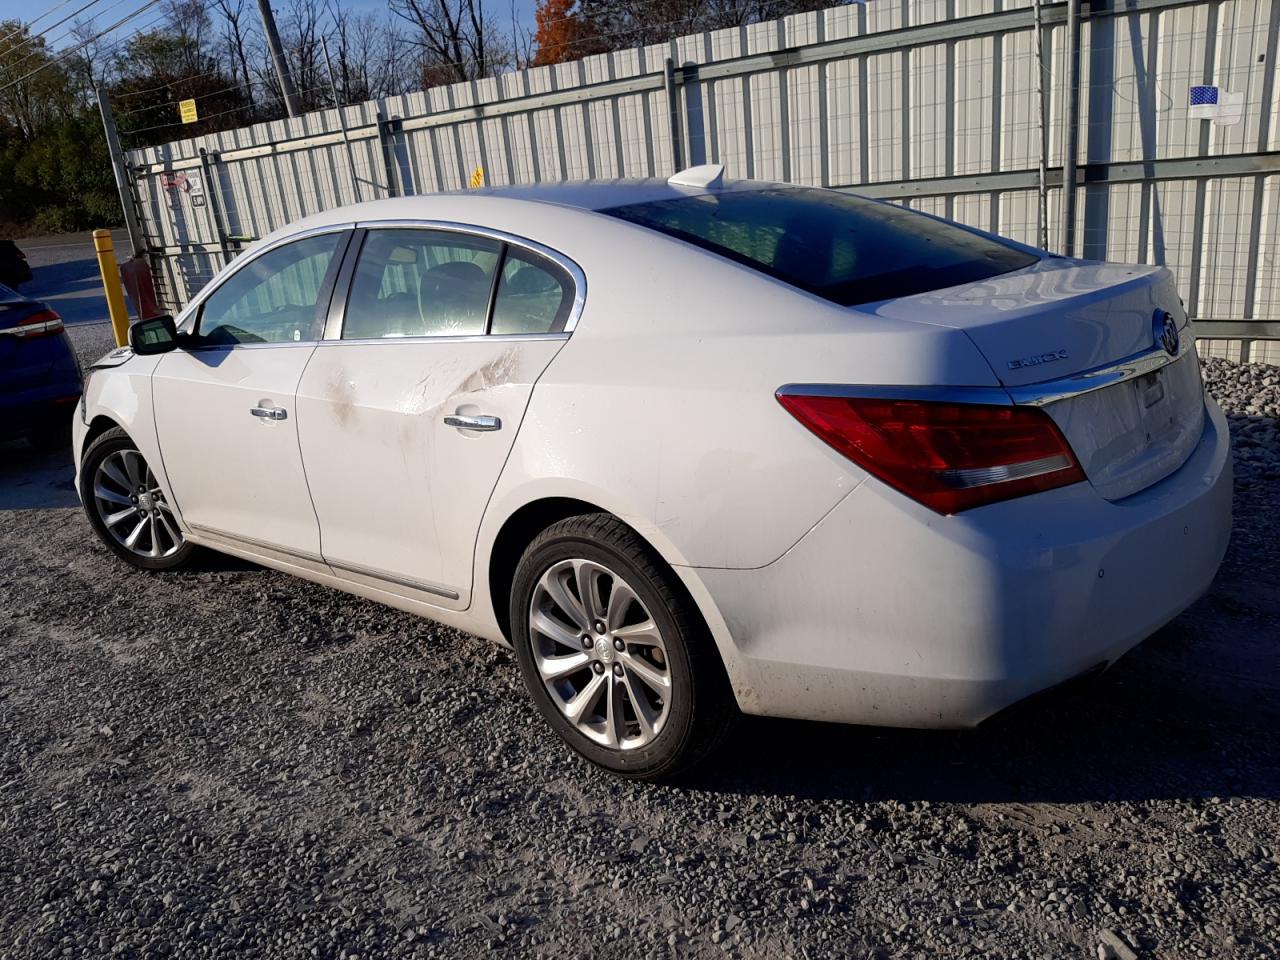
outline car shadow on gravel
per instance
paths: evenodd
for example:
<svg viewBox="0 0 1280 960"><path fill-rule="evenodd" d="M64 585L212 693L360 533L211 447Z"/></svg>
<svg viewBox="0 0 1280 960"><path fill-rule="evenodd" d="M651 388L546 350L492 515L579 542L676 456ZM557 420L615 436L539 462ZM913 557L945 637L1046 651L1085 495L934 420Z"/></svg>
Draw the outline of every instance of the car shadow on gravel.
<svg viewBox="0 0 1280 960"><path fill-rule="evenodd" d="M1026 706L972 731L910 731L746 717L722 755L690 786L733 794L792 796L860 801L883 800L1005 804L1102 802L1221 797L1280 797L1280 752L1275 745L1280 709L1275 669L1269 643L1216 670L1205 662L1201 618L1223 618L1225 604L1211 595L1104 673L1088 683Z"/></svg>
<svg viewBox="0 0 1280 960"><path fill-rule="evenodd" d="M0 442L0 510L22 510L79 507L79 502L74 483L74 468L69 450L42 451L35 448L26 440Z"/></svg>

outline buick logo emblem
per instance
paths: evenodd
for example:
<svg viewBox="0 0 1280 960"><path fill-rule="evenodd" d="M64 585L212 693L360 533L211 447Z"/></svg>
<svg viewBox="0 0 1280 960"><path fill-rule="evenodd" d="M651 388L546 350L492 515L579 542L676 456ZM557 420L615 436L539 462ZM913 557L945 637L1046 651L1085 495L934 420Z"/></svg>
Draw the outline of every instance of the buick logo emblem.
<svg viewBox="0 0 1280 960"><path fill-rule="evenodd" d="M1168 311L1156 310L1153 319L1153 329L1155 342L1171 355L1176 356L1179 350L1180 342L1180 337L1175 318Z"/></svg>

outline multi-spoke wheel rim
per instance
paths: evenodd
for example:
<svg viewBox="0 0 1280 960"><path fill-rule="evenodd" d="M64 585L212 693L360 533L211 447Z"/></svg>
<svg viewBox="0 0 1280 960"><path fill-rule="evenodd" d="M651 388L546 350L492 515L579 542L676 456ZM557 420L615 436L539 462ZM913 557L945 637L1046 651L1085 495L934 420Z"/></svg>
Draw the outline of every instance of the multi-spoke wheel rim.
<svg viewBox="0 0 1280 960"><path fill-rule="evenodd" d="M622 577L601 564L583 559L569 559L554 564L540 577L532 596L529 621L533 659L544 685L563 716L583 735L599 745L622 750L644 747L660 734L670 711L672 691L670 663L665 642L656 623L634 589Z"/></svg>
<svg viewBox="0 0 1280 960"><path fill-rule="evenodd" d="M173 513L145 460L137 450L120 450L110 454L101 461L94 476L94 502L99 517L110 534L123 547L139 557L157 559L174 555L183 544L183 538Z"/></svg>

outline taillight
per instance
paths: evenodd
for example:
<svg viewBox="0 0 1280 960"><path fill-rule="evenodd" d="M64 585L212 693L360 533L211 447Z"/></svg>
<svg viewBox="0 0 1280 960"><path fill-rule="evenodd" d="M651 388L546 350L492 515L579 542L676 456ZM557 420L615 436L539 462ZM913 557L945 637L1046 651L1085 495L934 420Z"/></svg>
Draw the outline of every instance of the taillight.
<svg viewBox="0 0 1280 960"><path fill-rule="evenodd" d="M1086 478L1071 448L1051 418L1040 408L909 400L893 400L778 393L778 401L807 428L834 449L891 486L941 514L951 514L987 504L1082 481Z"/></svg>
<svg viewBox="0 0 1280 960"><path fill-rule="evenodd" d="M46 309L38 311L19 321L17 325L0 328L0 335L9 335L21 338L31 338L61 333L64 329L63 320L52 310Z"/></svg>

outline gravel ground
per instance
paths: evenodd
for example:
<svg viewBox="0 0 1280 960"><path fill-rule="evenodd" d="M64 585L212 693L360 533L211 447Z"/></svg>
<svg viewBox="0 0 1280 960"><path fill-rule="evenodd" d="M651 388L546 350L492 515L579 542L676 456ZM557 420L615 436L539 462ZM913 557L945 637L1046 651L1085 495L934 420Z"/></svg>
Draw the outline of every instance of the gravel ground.
<svg viewBox="0 0 1280 960"><path fill-rule="evenodd" d="M29 492L0 513L5 602L0 627L0 957L469 957L485 952L548 957L1271 957L1280 953L1280 691L1277 481L1280 477L1280 369L1208 362L1205 376L1232 414L1238 473L1235 539L1213 591L1091 686L974 733L900 732L761 720L745 721L724 755L683 789L623 783L586 767L541 729L508 652L445 628L251 565L213 557L200 570L156 577L126 570L96 543L79 511L66 505L66 463L36 460L19 445L0 449L0 495L48 477L48 506ZM98 353L105 330L77 331L86 353Z"/></svg>

